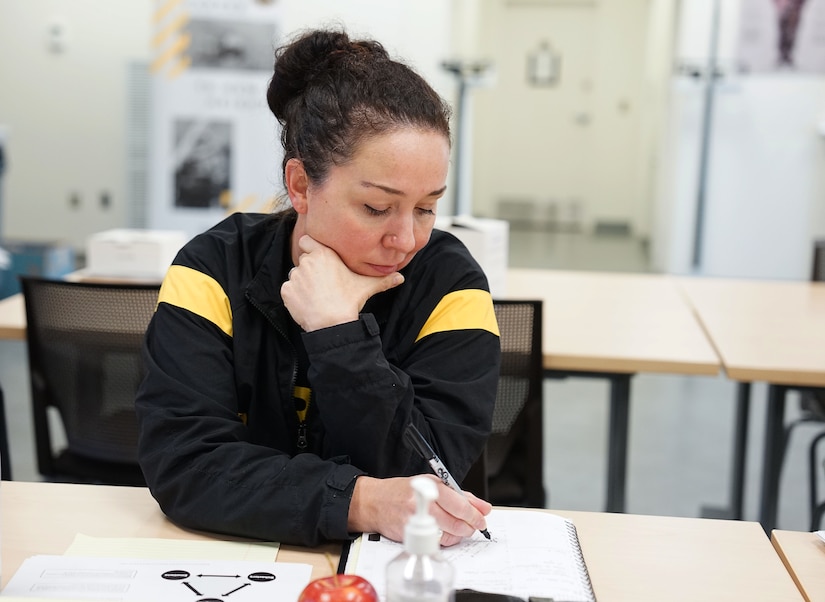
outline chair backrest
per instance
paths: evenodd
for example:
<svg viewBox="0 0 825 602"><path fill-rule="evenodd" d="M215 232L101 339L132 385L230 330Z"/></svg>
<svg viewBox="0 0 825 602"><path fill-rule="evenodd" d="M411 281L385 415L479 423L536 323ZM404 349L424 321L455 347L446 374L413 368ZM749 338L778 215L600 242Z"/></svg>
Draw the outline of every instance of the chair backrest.
<svg viewBox="0 0 825 602"><path fill-rule="evenodd" d="M491 435L480 459L471 469L463 484L466 488L498 505L517 505L543 508L545 497L543 482L543 436L542 413L543 362L542 343L542 300L494 300L494 307L501 337L501 366Z"/></svg>
<svg viewBox="0 0 825 602"><path fill-rule="evenodd" d="M58 464L49 423L49 408L55 408L62 422L67 445L65 451L83 461L137 466L137 422L134 409L135 394L145 372L141 356L142 341L147 327L156 307L159 285L84 283L23 276L21 280L25 301L35 440L39 471L46 476L71 479L72 475L63 475ZM100 474L101 483L108 480Z"/></svg>

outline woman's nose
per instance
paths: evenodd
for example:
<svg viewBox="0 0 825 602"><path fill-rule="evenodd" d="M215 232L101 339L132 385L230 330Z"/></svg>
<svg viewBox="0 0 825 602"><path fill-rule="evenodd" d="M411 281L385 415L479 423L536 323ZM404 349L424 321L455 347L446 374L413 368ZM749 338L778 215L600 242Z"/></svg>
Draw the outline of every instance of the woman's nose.
<svg viewBox="0 0 825 602"><path fill-rule="evenodd" d="M393 224L393 226L384 238L384 244L388 247L406 253L411 252L415 247L415 240L414 225L412 219L398 219Z"/></svg>

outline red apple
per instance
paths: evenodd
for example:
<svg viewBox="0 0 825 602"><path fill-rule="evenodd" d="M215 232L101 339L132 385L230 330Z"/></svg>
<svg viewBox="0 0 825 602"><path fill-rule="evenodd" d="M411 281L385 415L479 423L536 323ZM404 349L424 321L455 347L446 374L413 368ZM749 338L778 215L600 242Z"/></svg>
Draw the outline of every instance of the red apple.
<svg viewBox="0 0 825 602"><path fill-rule="evenodd" d="M374 588L367 580L360 576L352 574L335 575L321 578L311 581L304 589L298 598L298 602L378 602L379 598Z"/></svg>

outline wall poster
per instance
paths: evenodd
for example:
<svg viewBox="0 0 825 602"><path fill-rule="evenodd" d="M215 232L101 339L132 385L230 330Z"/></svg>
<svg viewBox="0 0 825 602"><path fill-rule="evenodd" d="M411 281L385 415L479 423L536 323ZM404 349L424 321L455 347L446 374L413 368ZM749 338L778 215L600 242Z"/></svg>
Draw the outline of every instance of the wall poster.
<svg viewBox="0 0 825 602"><path fill-rule="evenodd" d="M275 49L282 34L279 3L274 0L154 0L151 76L151 133L149 146L150 192L149 227L184 230L192 236L212 226L233 211L269 211L281 186L280 175L281 151L278 139L278 124L266 105L266 89L272 73Z"/></svg>
<svg viewBox="0 0 825 602"><path fill-rule="evenodd" d="M741 0L741 22L738 49L738 68L743 72L785 71L803 73L825 73L825 0Z"/></svg>

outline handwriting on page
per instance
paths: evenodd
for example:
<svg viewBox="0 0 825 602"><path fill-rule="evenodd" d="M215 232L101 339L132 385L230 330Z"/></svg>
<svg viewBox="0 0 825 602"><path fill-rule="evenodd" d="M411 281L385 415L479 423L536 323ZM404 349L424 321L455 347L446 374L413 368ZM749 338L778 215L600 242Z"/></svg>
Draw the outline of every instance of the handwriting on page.
<svg viewBox="0 0 825 602"><path fill-rule="evenodd" d="M525 599L531 596L541 596L567 600L591 600L592 593L580 562L578 543L570 537L572 525L559 516L544 512L496 509L487 518L488 529L493 538L488 541L479 532L455 546L443 549L442 553L456 570L455 587L519 596ZM384 600L384 572L386 563L403 550L403 546L382 538L380 542L370 542L362 538L355 568L348 566L348 572L357 572L372 582Z"/></svg>
<svg viewBox="0 0 825 602"><path fill-rule="evenodd" d="M564 599L575 599L579 592L579 580L575 564L567 544L567 531L563 523L559 523L555 520L541 521L518 512L508 514L505 521L495 520L495 527L488 518L488 529L494 538L489 542L478 534L456 546L443 550L445 558L461 571L457 581L457 588L465 587L493 592L519 595L525 598L546 592L549 584L553 586L553 597Z"/></svg>

